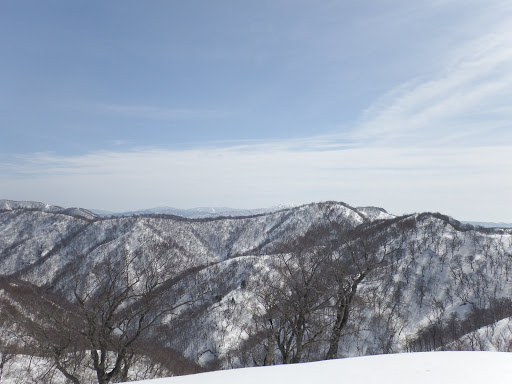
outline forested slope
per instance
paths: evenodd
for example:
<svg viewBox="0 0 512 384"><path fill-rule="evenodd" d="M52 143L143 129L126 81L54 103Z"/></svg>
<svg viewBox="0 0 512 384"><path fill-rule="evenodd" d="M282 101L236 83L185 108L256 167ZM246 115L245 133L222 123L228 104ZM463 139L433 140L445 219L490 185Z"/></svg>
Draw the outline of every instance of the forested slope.
<svg viewBox="0 0 512 384"><path fill-rule="evenodd" d="M124 379L149 377L213 369L309 361L347 356L442 349L488 349L506 351L510 348L509 318L512 314L510 275L512 271L512 230L475 228L440 214L424 213L396 217L378 208L353 208L343 203L331 202L306 205L254 216L189 219L165 215L150 215L102 218L86 210L54 207L40 203L0 201L1 349L7 366L14 367L29 356L41 366L31 373L37 382L46 371L48 382L113 382Z"/></svg>

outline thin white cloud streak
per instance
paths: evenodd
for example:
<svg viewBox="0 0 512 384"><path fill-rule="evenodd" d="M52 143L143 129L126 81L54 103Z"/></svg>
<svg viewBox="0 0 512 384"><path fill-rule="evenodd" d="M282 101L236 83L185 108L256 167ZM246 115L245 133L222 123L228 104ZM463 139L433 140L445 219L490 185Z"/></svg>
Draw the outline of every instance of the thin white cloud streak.
<svg viewBox="0 0 512 384"><path fill-rule="evenodd" d="M431 210L444 212L460 219L506 221L512 221L512 208L506 202L512 186L512 179L505 177L512 168L511 146L451 149L427 148L421 150L380 148L312 151L296 151L264 145L250 148L234 148L178 151L150 150L121 153L100 153L66 158L43 154L28 158L23 164L19 164L16 173L28 176L13 178L5 174L1 175L3 193L9 198L37 200L64 205L75 205L113 210L125 210L160 205L191 207L203 205L247 207L270 206L284 201L305 202L327 200L341 200L354 205L379 205L395 213Z"/></svg>

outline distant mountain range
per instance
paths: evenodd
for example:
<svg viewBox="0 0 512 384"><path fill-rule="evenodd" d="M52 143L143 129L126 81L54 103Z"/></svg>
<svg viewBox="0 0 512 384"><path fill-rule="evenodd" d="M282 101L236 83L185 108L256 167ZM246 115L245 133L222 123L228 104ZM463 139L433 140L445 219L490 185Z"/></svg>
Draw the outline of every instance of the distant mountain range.
<svg viewBox="0 0 512 384"><path fill-rule="evenodd" d="M282 204L269 208L247 209L239 209L227 207L200 207L188 209L182 209L170 207L158 207L133 211L119 212L115 212L91 209L90 211L103 217L110 216L126 216L160 214L179 216L187 218L208 218L226 216L234 217L237 216L251 216L253 215L274 212L296 206L295 204Z"/></svg>
<svg viewBox="0 0 512 384"><path fill-rule="evenodd" d="M226 207L201 207L186 209L182 209L170 207L158 207L133 211L117 212L107 211L103 210L89 209L89 211L103 217L114 216L118 217L123 216L146 215L155 215L162 214L178 216L188 218L203 218L226 217L249 216L274 212L298 206L297 204L281 204L276 206L268 208L246 209L241 209ZM462 223L489 228L512 228L512 223L494 222L468 221L461 221ZM368 212L384 212L388 215L392 215L382 208L372 207L358 207L355 209Z"/></svg>
<svg viewBox="0 0 512 384"><path fill-rule="evenodd" d="M494 222L485 222L469 221L465 221L463 222L474 226L479 226L489 228L512 228L512 223Z"/></svg>

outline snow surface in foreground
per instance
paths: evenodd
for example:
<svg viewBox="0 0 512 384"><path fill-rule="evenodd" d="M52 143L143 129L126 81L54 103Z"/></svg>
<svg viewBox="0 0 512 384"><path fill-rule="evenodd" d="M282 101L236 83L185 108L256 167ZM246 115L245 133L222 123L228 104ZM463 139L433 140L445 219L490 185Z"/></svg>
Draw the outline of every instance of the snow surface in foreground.
<svg viewBox="0 0 512 384"><path fill-rule="evenodd" d="M457 383L472 384L511 382L512 376L512 353L488 352L427 352L389 355L368 356L300 364L230 370L169 378L131 382L143 384L275 384L292 383L296 384L345 383L373 383L386 384L409 383L420 384L424 383L449 384Z"/></svg>

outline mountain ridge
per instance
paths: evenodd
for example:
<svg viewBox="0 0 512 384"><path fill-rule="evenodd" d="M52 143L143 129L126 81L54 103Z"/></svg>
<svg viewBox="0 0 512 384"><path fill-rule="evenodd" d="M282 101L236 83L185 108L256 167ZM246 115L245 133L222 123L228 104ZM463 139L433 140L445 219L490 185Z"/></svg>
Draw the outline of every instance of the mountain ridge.
<svg viewBox="0 0 512 384"><path fill-rule="evenodd" d="M440 348L506 348L503 338L512 335L508 330L512 308L510 279L512 275L512 229L474 227L438 213L423 213L395 216L377 207L353 207L341 202L313 203L268 213L236 217L186 218L163 214L149 214L119 217L90 216L78 208L72 211L39 203L19 203L0 200L0 274L4 276L0 302L16 303L22 286L41 295L50 294L72 304L74 299L72 286L78 281L88 282L95 273L101 273L104 264L122 265L123 260L135 260L134 268L153 266L155 257L172 264L157 272L163 283L161 294L168 298L183 295L200 298L186 310L164 319L158 325L167 331L154 344L162 348L171 348L192 364L203 369L230 368L262 364L263 340L258 339L259 317L279 313L274 310L261 311L263 292L277 282L293 284L286 271L278 268L280 262L314 256L312 262L328 255L326 261L339 256L347 261L343 278L349 283L360 276L350 314L339 344L338 356L354 356L381 353L432 350ZM317 360L326 354L324 341L312 339L301 361ZM308 291L334 292L332 287L327 290L332 266L316 277L319 287ZM491 331L499 320L500 337L491 337ZM28 313L32 309L23 307L21 297L18 306ZM282 362L277 348L274 363ZM317 318L318 324L328 318L324 314ZM17 281L24 283L16 289Z"/></svg>

